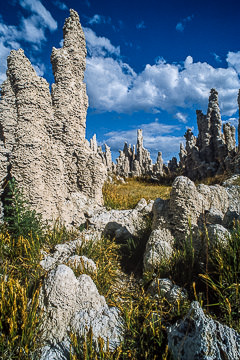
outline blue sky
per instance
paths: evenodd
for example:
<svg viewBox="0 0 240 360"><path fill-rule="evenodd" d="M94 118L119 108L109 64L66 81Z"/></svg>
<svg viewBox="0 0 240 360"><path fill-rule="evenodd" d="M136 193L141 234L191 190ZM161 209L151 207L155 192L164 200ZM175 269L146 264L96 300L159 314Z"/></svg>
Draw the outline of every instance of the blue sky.
<svg viewBox="0 0 240 360"><path fill-rule="evenodd" d="M153 0L144 1L138 0L125 1L93 0L6 0L0 4L0 81L4 81L6 69L6 59L11 49L23 48L39 75L43 76L51 83L53 79L50 60L52 46L59 47L62 39L62 28L65 18L69 16L69 7L78 11L85 34L88 49L87 66L85 77L90 105L87 117L87 139L96 133L99 144L106 142L115 154L123 147L124 141L135 144L137 128L143 128L144 146L150 150L154 161L158 150L163 152L164 161L177 154L186 129L190 127L197 134L195 110L200 108L206 113L209 91L213 86L219 91L219 100L223 121L228 121L237 126L238 111L237 104L237 94L240 87L240 53L239 26L240 4L238 0L219 1L203 0L199 1Z"/></svg>

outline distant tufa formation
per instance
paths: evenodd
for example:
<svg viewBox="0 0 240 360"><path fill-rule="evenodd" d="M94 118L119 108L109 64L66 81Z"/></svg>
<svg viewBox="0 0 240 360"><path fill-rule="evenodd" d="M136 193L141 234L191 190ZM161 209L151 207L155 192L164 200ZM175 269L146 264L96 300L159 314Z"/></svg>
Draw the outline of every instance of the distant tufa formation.
<svg viewBox="0 0 240 360"><path fill-rule="evenodd" d="M86 47L84 34L82 30L77 12L70 10L70 16L65 22L63 29L64 43L62 49L52 49L51 61L55 80L50 94L48 82L37 75L30 62L26 57L22 49L11 51L8 61L7 80L2 84L0 108L0 173L2 202L5 195L4 191L7 181L14 177L22 189L31 206L43 215L45 219L59 218L69 224L78 224L83 218L82 210L85 204L102 202L102 187L106 174L106 168L102 163L101 158L92 151L85 137L86 117L88 105L88 98L86 92L86 86L83 81L86 64Z"/></svg>
<svg viewBox="0 0 240 360"><path fill-rule="evenodd" d="M239 145L237 150L235 138L235 127L227 123L223 123L223 134L222 131L222 124L218 101L218 92L213 88L210 93L207 115L205 115L199 110L196 111L199 134L196 138L189 128L185 134L186 142L186 147L182 144L180 145L179 162L175 156L165 165L162 158L162 153L159 151L156 163L152 164L149 151L143 147L143 139L142 130L139 129L137 135L137 145L132 147L126 143L118 158L116 160L116 164L111 162L111 155L110 148L105 144L106 149L103 153L101 147L97 147L96 138L93 139L95 151L99 153L104 163L109 171L123 177L148 176L158 179L165 177L174 177L178 175L184 175L193 180L201 179L228 171L236 173L240 173L240 158ZM240 126L238 126L238 145L240 142ZM239 90L238 103L240 109L240 92Z"/></svg>
<svg viewBox="0 0 240 360"><path fill-rule="evenodd" d="M180 163L179 165L183 174L194 180L215 175L216 174L220 174L227 170L239 173L238 158L235 137L235 127L227 123L223 124L223 134L222 131L222 124L218 101L218 94L215 89L211 89L207 113L205 116L200 110L196 110L198 129L199 132L198 137L195 137L190 129L188 129L185 135L186 141L186 148L181 147L179 157L180 155ZM240 98L238 95L238 103Z"/></svg>

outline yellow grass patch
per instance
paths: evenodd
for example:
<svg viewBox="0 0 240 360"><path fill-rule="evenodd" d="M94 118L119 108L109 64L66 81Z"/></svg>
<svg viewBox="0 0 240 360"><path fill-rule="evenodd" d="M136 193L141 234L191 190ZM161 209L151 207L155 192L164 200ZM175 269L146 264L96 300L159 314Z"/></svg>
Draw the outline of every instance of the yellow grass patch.
<svg viewBox="0 0 240 360"><path fill-rule="evenodd" d="M129 209L134 208L141 199L144 198L148 201L149 200L154 200L159 197L165 199L169 198L171 187L166 185L161 185L153 184L141 181L134 179L127 179L127 183L123 184L105 182L103 189L104 205L107 207L114 209Z"/></svg>

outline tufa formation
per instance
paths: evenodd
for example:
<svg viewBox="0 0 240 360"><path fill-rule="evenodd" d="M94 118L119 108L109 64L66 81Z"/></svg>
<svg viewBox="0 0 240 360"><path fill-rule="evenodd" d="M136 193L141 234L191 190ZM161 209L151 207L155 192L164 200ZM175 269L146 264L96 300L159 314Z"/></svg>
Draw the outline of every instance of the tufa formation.
<svg viewBox="0 0 240 360"><path fill-rule="evenodd" d="M62 49L52 49L51 61L55 80L50 94L48 82L37 75L29 60L25 56L23 50L11 51L8 61L7 80L2 84L0 108L0 153L1 195L4 202L4 189L8 180L14 177L32 207L42 214L45 219L60 219L69 224L79 224L83 218L83 209L86 204L102 204L102 187L106 174L106 169L98 155L92 151L85 137L86 117L88 102L85 83L83 82L86 63L86 48L84 34L80 24L78 13L70 9L70 16L65 22L63 30L64 40Z"/></svg>
<svg viewBox="0 0 240 360"><path fill-rule="evenodd" d="M137 146L130 147L126 142L122 151L119 151L120 155L116 160L116 164L112 164L108 163L108 171L112 172L122 177L146 176L150 177L154 180L166 177L174 178L179 175L183 175L188 177L193 180L201 179L223 173L226 171L233 173L240 173L240 159L239 144L236 148L235 131L235 127L228 123L224 123L222 133L222 123L218 100L218 93L215 89L211 89L207 113L205 116L201 110L196 110L198 130L199 132L196 138L189 128L185 135L186 141L186 145L180 144L179 163L175 156L165 165L162 158L162 153L158 152L156 164L152 164L149 151L143 147L143 139L142 130L138 130L137 137ZM101 155L102 159L111 158L109 146L106 152L102 153L101 147L98 151ZM238 126L238 145L240 142L240 126ZM238 104L240 108L240 92L239 90L238 100Z"/></svg>

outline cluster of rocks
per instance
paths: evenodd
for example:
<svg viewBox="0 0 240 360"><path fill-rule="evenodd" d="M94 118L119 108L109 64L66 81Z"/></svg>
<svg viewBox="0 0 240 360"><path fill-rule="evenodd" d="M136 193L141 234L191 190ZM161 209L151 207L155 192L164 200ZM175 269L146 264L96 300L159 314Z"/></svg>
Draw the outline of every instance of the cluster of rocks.
<svg viewBox="0 0 240 360"><path fill-rule="evenodd" d="M199 132L197 137L195 137L190 129L188 129L185 135L186 141L186 147L181 146L180 151L180 161L179 166L183 174L194 180L204 178L218 174L221 174L228 170L239 173L239 159L235 137L235 127L230 125L229 123L223 123L223 133L222 130L222 124L220 111L218 101L218 94L215 89L211 89L207 113L205 116L200 110L196 110L198 129ZM238 96L238 102L240 106L240 96ZM238 128L238 133L239 131L240 125Z"/></svg>
<svg viewBox="0 0 240 360"><path fill-rule="evenodd" d="M86 50L84 34L79 21L79 15L72 9L69 17L66 21L63 30L64 40L63 47L59 49L53 48L51 58L55 81L50 94L48 82L37 75L33 67L24 54L23 50L11 51L8 61L7 78L1 89L0 116L0 193L4 202L4 191L7 181L14 177L21 188L30 205L46 219L55 219L60 218L68 224L79 224L84 218L84 206L90 203L101 204L102 200L102 186L106 176L106 168L97 154L91 150L89 143L85 138L86 116L88 101L86 86L83 81L86 64Z"/></svg>
<svg viewBox="0 0 240 360"><path fill-rule="evenodd" d="M236 180L236 176L226 182L224 186L216 185L212 186L200 185L196 187L190 179L180 176L174 182L169 200L157 199L148 203L144 198L138 203L135 209L129 210L120 210L92 209L87 215L88 229L82 233L82 238L56 246L53 254L45 254L40 266L49 271L41 292L41 304L47 320L44 324L46 341L42 351L42 360L53 359L56 353L57 358L67 359L69 352L69 329L81 335L92 328L95 341L99 335L108 340L113 349L120 343L124 335L124 324L117 309L107 307L105 300L99 294L94 284L89 276L83 274L77 279L70 268L81 265L93 273L98 270L90 259L76 255L76 250L81 243L83 238L94 239L106 235L116 239L121 242L127 239L138 237L145 225L146 217L153 216L152 231L148 241L144 255L144 271L153 271L163 262L170 258L176 243L182 242L189 230L189 218L191 222L191 228L193 244L195 253L202 252L202 237L198 234L206 228L209 235L209 246L215 246L216 240L222 241L223 246L230 234L229 230L235 219L240 219L240 187L233 184ZM238 359L240 355L240 335L235 331L206 316L198 303L193 302L186 317L168 328L169 349L174 359L187 359L197 358L208 359L211 354L220 359L219 355L224 353L226 359ZM154 298L163 297L176 308L180 302L187 302L188 295L186 291L168 279L155 278L148 287L148 291Z"/></svg>
<svg viewBox="0 0 240 360"><path fill-rule="evenodd" d="M50 94L48 82L37 75L22 50L12 51L8 59L7 80L2 84L0 110L0 175L1 199L4 203L7 180L14 177L34 210L42 214L44 219L59 218L69 224L80 225L83 221L88 225L79 238L68 243L57 245L51 254L44 253L40 264L47 272L41 288L39 305L43 312L41 360L70 359L70 332L84 337L91 329L95 343L100 335L112 350L121 343L124 335L124 323L117 308L108 306L104 297L100 295L91 277L83 273L86 268L89 274L97 273L97 265L90 259L76 254L84 239L97 241L103 234L121 241L139 236L149 216L153 216L152 232L148 240L144 256L144 271L154 270L163 261L171 257L175 242L181 242L189 232L189 218L193 237L193 245L196 251L201 252L201 238L198 231L208 230L210 241L213 246L216 236L224 242L234 220L240 218L240 187L233 185L233 179L222 186L195 185L189 178L182 176L175 178L169 200L158 199L148 203L143 198L133 210L108 210L100 206L102 198L102 186L108 170L123 176L136 176L173 173L180 167L188 176L203 177L238 165L238 158L233 128L226 124L222 135L220 114L215 90L211 91L207 116L198 111L199 135L196 139L189 130L186 135L186 149L181 148L180 165L174 158L167 167L163 163L160 152L156 165L152 164L149 153L143 146L142 130L138 131L137 148L125 145L116 165L112 165L111 150L107 145L104 153L97 145L95 136L89 144L85 137L86 115L88 103L84 78L86 50L84 35L76 12L70 9L70 16L64 24L64 43L61 49L53 49L51 58L55 80ZM168 329L169 347L174 359L213 358L240 359L240 337L236 332L206 317L197 303L193 303L186 318ZM187 292L167 279L155 279L150 285L148 291L153 296L163 296L171 303L187 300ZM77 267L83 274L77 277L73 272Z"/></svg>
<svg viewBox="0 0 240 360"><path fill-rule="evenodd" d="M201 179L223 173L227 171L234 173L239 173L240 169L240 155L236 143L235 135L236 129L228 123L224 123L222 133L222 123L218 100L218 94L215 89L211 89L208 106L207 114L205 116L200 109L196 111L197 116L198 134L196 138L190 128L185 134L186 142L186 147L181 142L180 146L179 161L174 157L166 164L164 164L161 152L158 152L156 163L152 162L149 151L143 147L143 136L141 128L137 132L137 145L132 146L125 142L123 150L119 151L120 155L116 160L116 164L112 162L110 149L105 143L105 152L103 152L101 146L97 147L96 136L91 140L96 153L98 152L107 168L108 171L125 178L134 176L143 177L147 176L153 179L160 179L165 177L172 178L178 175L183 175L188 177L193 180ZM240 92L239 90L238 103L240 108ZM240 136L240 125L238 128L238 139Z"/></svg>
<svg viewBox="0 0 240 360"><path fill-rule="evenodd" d="M147 243L144 258L144 266L146 271L151 271L158 267L162 262L171 257L175 243L182 243L191 232L193 237L192 241L196 253L200 253L205 247L202 235L207 229L210 240L210 246L216 245L216 237L220 240L227 241L229 234L229 228L231 230L234 220L240 220L240 187L236 185L232 185L231 182L226 182L224 186L217 185L209 186L202 184L197 186L187 177L180 176L174 180L169 200L156 199L153 205L153 219L152 232Z"/></svg>

